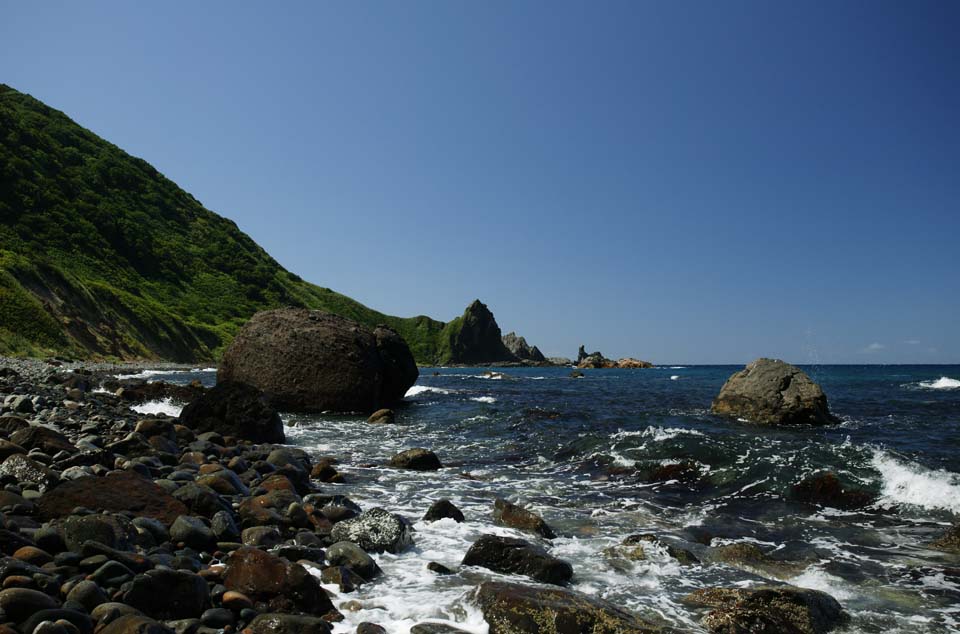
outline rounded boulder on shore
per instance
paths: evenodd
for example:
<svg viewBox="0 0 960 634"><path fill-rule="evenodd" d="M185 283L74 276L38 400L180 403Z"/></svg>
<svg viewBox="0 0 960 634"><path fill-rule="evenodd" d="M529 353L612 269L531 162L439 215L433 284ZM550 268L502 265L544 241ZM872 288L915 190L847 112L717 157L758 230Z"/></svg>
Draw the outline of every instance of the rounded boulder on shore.
<svg viewBox="0 0 960 634"><path fill-rule="evenodd" d="M398 402L420 376L413 355L400 335L385 326L379 326L373 331L355 321L316 310L287 308L259 312L242 328L225 352L218 373L218 381L237 381L249 384L268 394L273 405L283 410L311 412L328 411L352 411L371 412Z"/></svg>

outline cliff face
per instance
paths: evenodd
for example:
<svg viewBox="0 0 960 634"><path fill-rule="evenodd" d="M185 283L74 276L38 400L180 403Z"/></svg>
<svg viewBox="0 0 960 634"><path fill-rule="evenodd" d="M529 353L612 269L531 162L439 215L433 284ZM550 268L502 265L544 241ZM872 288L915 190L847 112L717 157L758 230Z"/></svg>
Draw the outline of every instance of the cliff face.
<svg viewBox="0 0 960 634"><path fill-rule="evenodd" d="M514 362L519 360L506 348L502 340L501 331L491 311L480 300L475 300L462 315L448 323L441 334L441 362L471 364L505 362Z"/></svg>
<svg viewBox="0 0 960 634"><path fill-rule="evenodd" d="M539 349L535 346L530 346L527 342L524 337L519 336L511 332L501 338L506 348L517 358L523 361L527 361L537 363L545 363L546 359Z"/></svg>

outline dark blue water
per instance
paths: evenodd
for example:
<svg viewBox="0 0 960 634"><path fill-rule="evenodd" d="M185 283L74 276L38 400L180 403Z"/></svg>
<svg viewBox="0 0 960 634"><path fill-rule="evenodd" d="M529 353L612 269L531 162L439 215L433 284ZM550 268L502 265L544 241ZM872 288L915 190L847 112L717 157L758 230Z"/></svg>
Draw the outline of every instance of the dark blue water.
<svg viewBox="0 0 960 634"><path fill-rule="evenodd" d="M483 532L517 533L491 525L492 499L504 496L538 511L562 534L550 550L574 563L577 587L695 632L701 615L691 611L679 600L693 588L785 582L826 591L837 597L853 616L850 632L960 632L960 559L925 547L960 515L960 366L818 366L803 368L822 386L840 423L829 427L768 428L710 415L710 401L737 366L692 366L635 370L591 370L581 379L570 378L570 369L510 369L495 379L476 369L423 369L394 426L371 426L361 416L285 416L291 442L341 459L348 483L325 487L352 496L365 506L382 505L418 519L433 500L447 496L465 511L468 523L417 523L417 549L401 556L383 555L379 560L390 578L359 593L363 607L336 630L350 632L362 620L376 620L401 633L423 618L450 619L481 632L484 622L471 606L469 591L486 573L469 569L444 579L423 572L428 559L455 567L472 541ZM850 512L797 501L792 488L805 477L822 471L835 473L846 488L868 493L874 500L867 508ZM663 543L688 549L704 562L682 567L662 549L648 547L644 560L628 561L616 547L623 538L633 533L656 533ZM448 467L439 473L423 474L379 468L396 451L417 446L433 449ZM739 542L756 543L772 560L745 567L712 562L717 546Z"/></svg>

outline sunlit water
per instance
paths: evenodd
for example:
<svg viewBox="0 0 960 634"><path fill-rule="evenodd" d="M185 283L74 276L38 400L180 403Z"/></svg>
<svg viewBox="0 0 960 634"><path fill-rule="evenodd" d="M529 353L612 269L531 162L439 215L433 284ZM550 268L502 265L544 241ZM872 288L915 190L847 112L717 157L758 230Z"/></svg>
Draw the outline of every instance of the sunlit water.
<svg viewBox="0 0 960 634"><path fill-rule="evenodd" d="M423 620L452 621L467 631L486 632L482 616L471 606L470 591L491 572L463 568L455 575L440 578L424 568L432 560L455 569L472 542L484 532L530 537L492 524L492 500L502 496L541 513L561 536L547 545L552 553L574 564L574 589L603 597L690 631L699 631L699 616L679 602L690 590L711 586L746 586L783 581L832 593L853 616L849 632L960 632L960 558L923 547L959 518L960 505L960 366L824 366L805 369L822 385L842 423L824 428L766 428L711 416L710 401L736 367L675 366L645 370L593 370L581 379L569 378L570 369L511 369L503 379L490 379L476 369L423 369L394 426L370 425L361 416L285 415L289 441L316 454L337 456L347 484L322 486L327 491L347 495L365 507L382 506L416 521L415 548L400 555L377 555L385 577L337 600L355 599L364 607L336 626L335 632L352 632L360 621L373 621L401 634ZM749 540L789 563L751 572L720 564L681 566L660 549L647 547L645 560L632 562L611 555L610 548L634 533L652 533L707 560L709 547ZM877 494L877 503L861 512L810 507L792 500L791 487L806 476L828 468L847 484ZM441 472L423 473L382 468L390 456L410 446L434 449L446 466ZM690 482L649 482L649 474L656 466L695 462L702 476ZM429 524L418 520L433 501L446 497L468 517L462 525L449 520ZM159 375L150 378L213 383L212 371ZM176 403L147 404L145 411L177 412Z"/></svg>

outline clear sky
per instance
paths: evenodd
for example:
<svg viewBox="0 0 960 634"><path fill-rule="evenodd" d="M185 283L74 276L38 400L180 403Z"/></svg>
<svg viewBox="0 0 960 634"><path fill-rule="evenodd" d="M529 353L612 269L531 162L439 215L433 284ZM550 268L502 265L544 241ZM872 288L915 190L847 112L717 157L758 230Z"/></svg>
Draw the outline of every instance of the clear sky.
<svg viewBox="0 0 960 634"><path fill-rule="evenodd" d="M880 2L500 2L21 2L2 0L0 4L0 80L42 100L165 173L209 208L232 219L286 267L309 281L334 288L386 313L451 319L476 297L491 306L504 332L515 330L548 354L573 355L581 342L610 356L633 356L664 363L743 362L764 354L800 363L960 362L960 2Z"/></svg>

